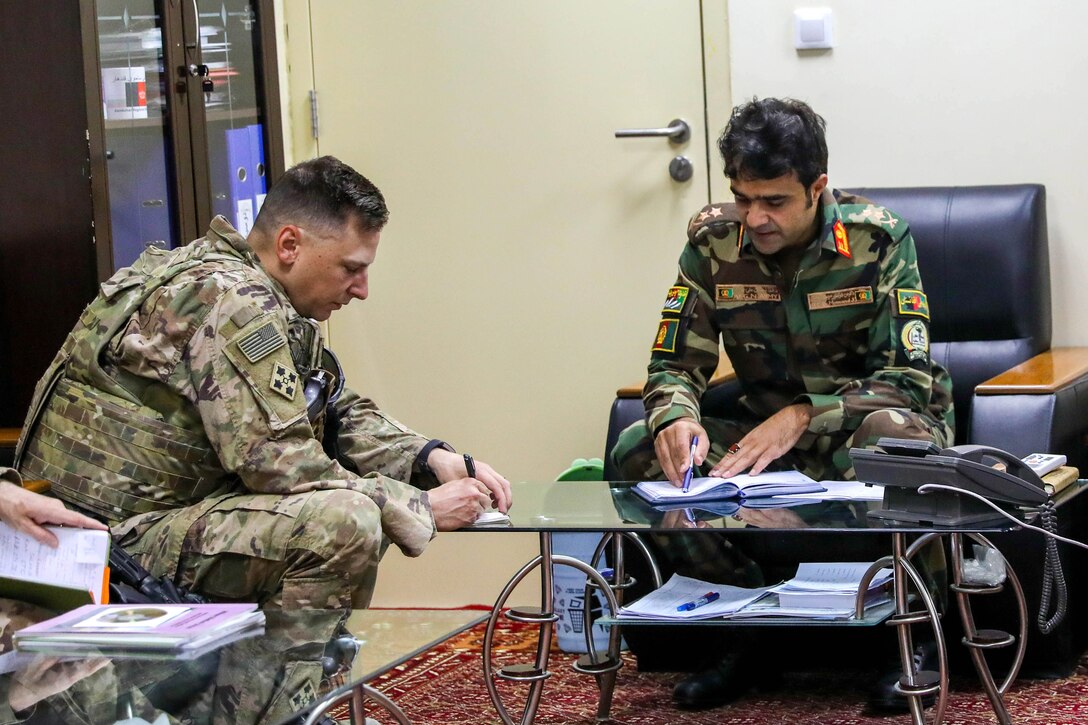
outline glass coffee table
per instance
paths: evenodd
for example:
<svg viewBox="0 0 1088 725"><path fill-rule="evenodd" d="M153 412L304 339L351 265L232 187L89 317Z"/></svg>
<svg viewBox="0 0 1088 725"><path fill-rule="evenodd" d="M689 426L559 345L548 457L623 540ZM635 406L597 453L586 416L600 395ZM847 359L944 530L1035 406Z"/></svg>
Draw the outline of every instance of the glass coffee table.
<svg viewBox="0 0 1088 725"><path fill-rule="evenodd" d="M1004 518L952 527L900 522L876 517L882 502L871 500L825 499L788 507L789 515L767 515L767 509L665 511L654 509L633 493L631 482L568 481L514 484L510 525L462 530L532 532L539 535L539 553L514 574L500 594L489 617L482 653L485 682L493 703L503 723L532 723L550 673L548 667L555 614L552 580L553 565L571 567L587 576L584 617L590 617L591 589L603 594L609 611L602 622L612 625L607 652L596 652L591 636L587 638L588 654L578 659L573 668L595 678L600 691L597 721L608 720L617 671L622 665L619 655L621 621L614 617L631 582L625 574L623 541L647 558L656 587L662 581L642 536L674 532L726 534L742 547L760 538L804 534L816 548L821 537L884 537L886 554L868 573L887 565L894 569L894 606L865 613L859 600L855 619L833 622L774 620L699 620L699 626L778 626L801 623L814 626L874 626L883 622L896 628L903 674L898 686L908 700L913 723L925 723L922 697L937 695L930 721L938 724L944 717L948 691L948 658L940 611L913 559L931 542L947 538L951 553L950 594L956 598L972 662L999 722L1010 723L1003 697L1018 675L1026 646L1028 619L1023 590L1011 566L1006 566L1006 582L994 585L969 583L963 570L965 544L973 542L996 550L986 536L1016 530L1020 526ZM496 668L492 665L494 628L500 616L540 626L535 661ZM1018 625L1013 633L976 627L970 597L996 593L1008 587L1016 599ZM603 535L592 562L600 562L607 549L613 574L606 579L596 567L569 556L553 554L552 534L569 532L595 532ZM911 625L927 625L938 649L939 667L937 672L914 672ZM541 580L540 606L506 608L507 601L519 583L537 569ZM498 679L524 683L530 688L519 718L512 717L495 686ZM1014 647L1013 663L1000 683L996 682L984 655L988 650ZM1087 484L1079 482L1055 497L1059 505L1078 495ZM1020 512L1025 519L1034 519L1036 510Z"/></svg>
<svg viewBox="0 0 1088 725"><path fill-rule="evenodd" d="M394 703L365 683L440 642L486 619L486 612L462 610L363 610L345 614L323 610L299 610L288 612L267 611L263 631L210 650L180 657L152 656L133 650L102 656L59 657L53 655L10 652L0 656L0 723L114 722L136 716L150 723L162 721L221 724L319 722L331 710L353 723L364 723L367 709L381 708L383 722L410 722Z"/></svg>

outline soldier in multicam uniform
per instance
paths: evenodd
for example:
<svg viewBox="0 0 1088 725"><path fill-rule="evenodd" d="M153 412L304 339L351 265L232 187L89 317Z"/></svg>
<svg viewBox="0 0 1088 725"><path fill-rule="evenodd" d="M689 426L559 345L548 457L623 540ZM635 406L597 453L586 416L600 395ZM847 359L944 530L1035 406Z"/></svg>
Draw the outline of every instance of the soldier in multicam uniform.
<svg viewBox="0 0 1088 725"><path fill-rule="evenodd" d="M205 237L172 252L151 248L104 283L37 386L17 450L16 466L25 477L50 480L56 498L111 525L113 538L153 573L216 600L256 601L268 609L326 609L340 618L348 609L368 606L379 560L390 540L409 556L418 556L436 532L464 527L493 505L505 513L511 503L509 482L484 462L475 462L475 478L468 477L469 461L440 440L420 436L383 413L373 402L339 386L332 355L323 348L318 323L355 298L366 298L368 275L388 213L380 191L356 171L330 156L293 166L270 190L247 240L217 216ZM321 636L334 635L335 620Z"/></svg>
<svg viewBox="0 0 1088 725"><path fill-rule="evenodd" d="M709 205L691 219L675 285L669 290L653 344L644 396L646 419L623 431L611 455L625 478L639 480L666 478L678 486L687 468L692 437L698 436L694 464L706 464L710 476L758 474L771 465L798 469L817 479L854 478L848 449L872 444L881 436L930 440L943 447L953 444L951 381L947 372L929 358L929 311L907 222L885 208L828 187L824 121L803 102L764 98L736 107L718 143L736 203ZM686 575L744 586L762 585L760 570L736 547L718 536L678 535L660 538L665 559ZM711 670L681 681L673 695L681 706L703 707L735 700L750 682L739 656L729 656ZM703 416L699 404L719 360L719 339L734 369L743 394L736 415L728 420ZM803 525L788 508L758 512L780 526Z"/></svg>

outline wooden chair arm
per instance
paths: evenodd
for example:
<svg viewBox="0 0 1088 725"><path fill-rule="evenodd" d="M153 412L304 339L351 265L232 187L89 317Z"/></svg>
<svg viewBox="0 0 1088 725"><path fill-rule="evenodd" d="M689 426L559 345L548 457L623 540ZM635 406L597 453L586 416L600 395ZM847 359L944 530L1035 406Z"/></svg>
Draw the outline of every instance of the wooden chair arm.
<svg viewBox="0 0 1088 725"><path fill-rule="evenodd" d="M720 354L718 366L711 378L708 384L709 388L734 380L736 376L732 366L727 356ZM619 398L641 398L645 382L622 387L617 390L616 395Z"/></svg>
<svg viewBox="0 0 1088 725"><path fill-rule="evenodd" d="M1069 383L1088 374L1088 347L1059 347L1039 354L1028 360L976 386L975 393L979 395L1045 394L1053 394Z"/></svg>
<svg viewBox="0 0 1088 725"><path fill-rule="evenodd" d="M49 492L51 487L51 482L46 480L24 480L22 487L25 489L38 493L44 494Z"/></svg>
<svg viewBox="0 0 1088 725"><path fill-rule="evenodd" d="M0 448L14 448L17 444L19 436L21 432L21 428L0 428Z"/></svg>

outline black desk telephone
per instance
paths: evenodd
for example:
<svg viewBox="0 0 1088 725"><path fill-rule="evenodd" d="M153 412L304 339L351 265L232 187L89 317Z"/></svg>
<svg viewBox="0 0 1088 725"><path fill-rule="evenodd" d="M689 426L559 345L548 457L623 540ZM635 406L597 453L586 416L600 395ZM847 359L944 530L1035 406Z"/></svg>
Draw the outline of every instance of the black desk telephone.
<svg viewBox="0 0 1088 725"><path fill-rule="evenodd" d="M1000 515L972 497L942 490L920 495L915 489L929 483L956 487L978 494L1007 510L1017 506L1040 506L1048 500L1041 478L1017 457L1005 451L981 445L964 445L941 449L931 442L889 438L880 438L875 449L851 449L850 454L858 480L885 486L884 507L869 515L891 520L956 526L1000 520Z"/></svg>

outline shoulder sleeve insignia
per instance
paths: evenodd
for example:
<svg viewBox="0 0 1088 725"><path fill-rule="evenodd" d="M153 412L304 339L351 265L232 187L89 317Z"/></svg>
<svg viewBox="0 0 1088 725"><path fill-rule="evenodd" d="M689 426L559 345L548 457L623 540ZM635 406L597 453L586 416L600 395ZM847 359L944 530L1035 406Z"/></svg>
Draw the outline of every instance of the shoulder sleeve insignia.
<svg viewBox="0 0 1088 725"><path fill-rule="evenodd" d="M651 351L672 353L676 351L679 326L679 319L662 319L659 324L658 331Z"/></svg>
<svg viewBox="0 0 1088 725"><path fill-rule="evenodd" d="M273 391L281 395L289 400L293 401L299 384L299 377L296 371L290 369L285 365L277 361L273 366L269 386Z"/></svg>
<svg viewBox="0 0 1088 725"><path fill-rule="evenodd" d="M663 308L663 313L667 313L680 314L682 311L689 295L689 288L685 286L674 286L669 289Z"/></svg>
<svg viewBox="0 0 1088 725"><path fill-rule="evenodd" d="M895 290L896 300L896 306L899 316L915 316L929 319L929 314L928 301L925 293L919 290L907 289L900 288Z"/></svg>
<svg viewBox="0 0 1088 725"><path fill-rule="evenodd" d="M833 232L836 249L840 254L848 259L852 257L847 233L844 225L841 220L836 220L833 226Z"/></svg>
<svg viewBox="0 0 1088 725"><path fill-rule="evenodd" d="M909 362L927 361L929 353L929 335L926 323L917 319L907 321L901 330L900 335L903 352Z"/></svg>
<svg viewBox="0 0 1088 725"><path fill-rule="evenodd" d="M271 321L246 336L237 343L239 349L252 364L257 362L286 344L286 339Z"/></svg>

